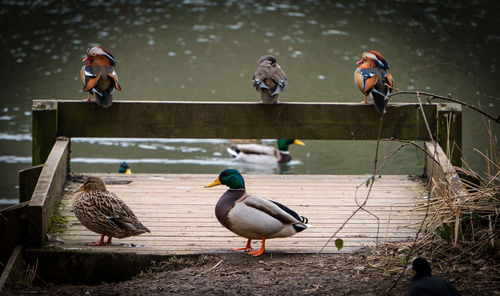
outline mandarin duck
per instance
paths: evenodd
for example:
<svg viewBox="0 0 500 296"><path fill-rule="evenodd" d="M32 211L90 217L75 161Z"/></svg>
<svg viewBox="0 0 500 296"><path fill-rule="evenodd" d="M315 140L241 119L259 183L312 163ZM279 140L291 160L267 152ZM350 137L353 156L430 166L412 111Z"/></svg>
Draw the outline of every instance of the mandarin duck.
<svg viewBox="0 0 500 296"><path fill-rule="evenodd" d="M274 104L278 102L278 95L285 90L287 83L287 78L285 73L277 63L276 57L269 55L260 57L258 63L258 67L252 78L252 84L261 94L261 102L267 104Z"/></svg>
<svg viewBox="0 0 500 296"><path fill-rule="evenodd" d="M358 66L354 73L354 80L357 86L364 96L362 103L367 103L367 97L369 96L373 99L376 110L381 114L385 113L387 103L390 98L389 96L390 90L394 85L394 80L388 71L389 69L389 65L381 54L376 51L369 51L362 54L362 59L357 62Z"/></svg>
<svg viewBox="0 0 500 296"><path fill-rule="evenodd" d="M120 165L118 172L121 173L127 174L131 174L132 172L130 168L130 167L127 162L123 161Z"/></svg>
<svg viewBox="0 0 500 296"><path fill-rule="evenodd" d="M143 225L128 206L118 197L114 193L107 191L104 181L98 177L87 177L80 189L74 195L72 204L74 213L78 220L88 229L101 235L100 241L94 243L90 243L86 245L99 246L107 244L111 244L112 237L122 238L139 235L151 231ZM105 236L108 236L108 241L104 242Z"/></svg>
<svg viewBox="0 0 500 296"><path fill-rule="evenodd" d="M216 205L215 209L215 213L218 220L225 228L242 237L247 238L246 247L233 249L233 251L251 251L251 239L262 239L261 249L247 253L253 256L260 256L265 250L265 239L289 237L310 227L307 223L308 219L299 215L295 212L282 204L255 195L251 195L246 192L244 179L238 171L234 169L227 169L222 171L216 180L206 185L205 188L211 187L223 184L230 188L221 196Z"/></svg>
<svg viewBox="0 0 500 296"><path fill-rule="evenodd" d="M291 161L291 156L289 150L289 146L292 144L297 144L305 147L305 144L299 140L295 139L278 139L277 141L278 149L273 147L259 144L240 144L234 145L229 148L227 148L227 152L237 160L247 163L266 163L270 164L279 163L287 163Z"/></svg>
<svg viewBox="0 0 500 296"><path fill-rule="evenodd" d="M81 61L86 63L81 70L80 76L83 86L83 90L88 92L88 97L85 101L92 101L92 95L96 97L95 102L101 107L106 108L112 105L112 93L115 89L122 90L118 82L118 77L113 68L116 64L115 58L107 51L100 47L90 47L87 52L87 56Z"/></svg>
<svg viewBox="0 0 500 296"><path fill-rule="evenodd" d="M429 262L424 258L418 257L413 259L411 264L407 269L413 269L416 273L412 278L408 290L408 296L422 296L426 295L433 296L459 296L460 294L458 290L451 284L439 277L433 276L431 274L431 268Z"/></svg>

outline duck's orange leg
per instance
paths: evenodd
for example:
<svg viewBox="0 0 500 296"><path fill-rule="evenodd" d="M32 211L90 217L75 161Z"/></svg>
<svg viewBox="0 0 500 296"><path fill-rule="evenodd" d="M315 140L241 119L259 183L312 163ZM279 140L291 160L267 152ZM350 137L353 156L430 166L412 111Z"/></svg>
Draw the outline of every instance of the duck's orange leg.
<svg viewBox="0 0 500 296"><path fill-rule="evenodd" d="M105 236L106 235L102 234L100 240L98 242L94 243L87 243L87 246L101 246L105 244L104 242L104 238ZM110 242L111 237L108 241Z"/></svg>
<svg viewBox="0 0 500 296"><path fill-rule="evenodd" d="M112 241L112 237L110 236L109 236L107 242L104 244L112 244L111 239Z"/></svg>
<svg viewBox="0 0 500 296"><path fill-rule="evenodd" d="M253 251L248 253L249 254L253 256L258 256L262 254L265 250L265 242L266 238L264 237L262 237L262 242L260 250Z"/></svg>
<svg viewBox="0 0 500 296"><path fill-rule="evenodd" d="M247 247L241 248L235 248L231 250L235 251L248 251L252 249L251 246L251 239L248 239L246 246Z"/></svg>
<svg viewBox="0 0 500 296"><path fill-rule="evenodd" d="M87 98L82 101L86 101L85 102L91 101L91 94L92 93L88 92L88 97Z"/></svg>

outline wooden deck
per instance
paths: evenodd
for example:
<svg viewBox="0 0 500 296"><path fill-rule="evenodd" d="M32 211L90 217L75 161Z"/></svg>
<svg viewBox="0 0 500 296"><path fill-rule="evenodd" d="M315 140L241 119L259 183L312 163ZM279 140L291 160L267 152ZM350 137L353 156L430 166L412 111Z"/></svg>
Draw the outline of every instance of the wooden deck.
<svg viewBox="0 0 500 296"><path fill-rule="evenodd" d="M244 247L246 240L232 233L220 225L215 216L214 209L217 200L228 187L222 186L206 189L202 186L216 179L217 175L134 174L130 175L108 174L94 174L102 177L108 183L108 190L114 192L128 204L151 233L124 239L113 239L113 246L89 247L84 244L97 241L100 236L83 227L74 216L71 210L72 191L82 184L76 183L68 184L59 209L59 214L66 217L68 221L67 228L61 233L51 235L57 240L63 241L57 246L65 250L77 250L95 252L128 252L159 255L228 252L232 247ZM317 253L330 237L353 212L357 208L355 203L356 187L366 182L367 176L283 175L244 175L248 192L278 201L288 206L302 215L308 217L312 227L290 238L274 239L266 241L266 252L307 253ZM414 237L417 223L421 221L422 213L411 211L425 190L422 181L404 176L383 176L376 181L366 208L380 218L378 242L404 240ZM377 219L361 210L337 236L344 240L344 247L340 252L351 252L363 246L374 245L377 239ZM363 184L357 192L358 200L363 201L368 188ZM338 252L332 242L323 252ZM260 247L260 242L253 242L254 249ZM132 181L124 185L126 180Z"/></svg>

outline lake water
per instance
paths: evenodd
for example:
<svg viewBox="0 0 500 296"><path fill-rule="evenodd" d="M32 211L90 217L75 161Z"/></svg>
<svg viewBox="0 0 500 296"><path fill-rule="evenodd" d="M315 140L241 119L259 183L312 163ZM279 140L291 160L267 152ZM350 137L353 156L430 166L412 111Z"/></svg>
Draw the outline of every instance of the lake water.
<svg viewBox="0 0 500 296"><path fill-rule="evenodd" d="M44 98L59 99L82 99L87 96L81 90L79 74L86 48L100 44L117 58L116 68L123 91L114 93L114 100L196 100L219 101L259 101L259 96L249 83L260 55L273 54L288 75L289 85L279 99L284 102L307 101L359 102L363 98L353 83L353 72L363 50L379 50L388 61L397 87L403 90L419 90L444 95L450 94L470 104L479 105L487 112L498 116L500 111L498 93L500 34L499 1L469 1L459 4L448 1L411 1L413 3L370 1L213 1L197 0L174 1L2 1L0 12L2 70L0 96L0 203L12 204L18 202L17 171L31 165L31 100ZM224 139L73 139L71 169L75 172L116 172L122 160L127 160L135 173L219 173L222 169L235 166L246 173L337 174L368 174L373 166L374 142L330 141L306 141L306 147L292 146L293 162L287 166L263 168L235 164L225 150L229 142ZM472 167L480 171L484 169L484 161L472 148L484 150L488 143L481 116L468 109L464 109L463 146L465 156ZM382 173L387 174L422 174L423 156L414 149L408 148L398 155ZM410 95L393 97L394 102L416 102L416 97ZM390 153L398 144L382 143L382 153ZM265 140L266 145L275 145L274 140ZM498 125L494 124L494 132L498 135Z"/></svg>

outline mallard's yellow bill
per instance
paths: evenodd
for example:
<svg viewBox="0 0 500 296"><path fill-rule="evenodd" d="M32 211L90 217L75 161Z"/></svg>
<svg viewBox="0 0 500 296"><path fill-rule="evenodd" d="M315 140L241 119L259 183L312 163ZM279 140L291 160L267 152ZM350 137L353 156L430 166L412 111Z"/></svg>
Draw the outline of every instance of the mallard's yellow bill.
<svg viewBox="0 0 500 296"><path fill-rule="evenodd" d="M222 184L219 179L218 177L216 180L204 186L206 188L214 187L215 186L220 185Z"/></svg>
<svg viewBox="0 0 500 296"><path fill-rule="evenodd" d="M131 169L126 169L125 174L132 174Z"/></svg>
<svg viewBox="0 0 500 296"><path fill-rule="evenodd" d="M294 142L294 144L301 145L302 146L306 146L304 145L306 144L301 141L297 139L295 139Z"/></svg>

